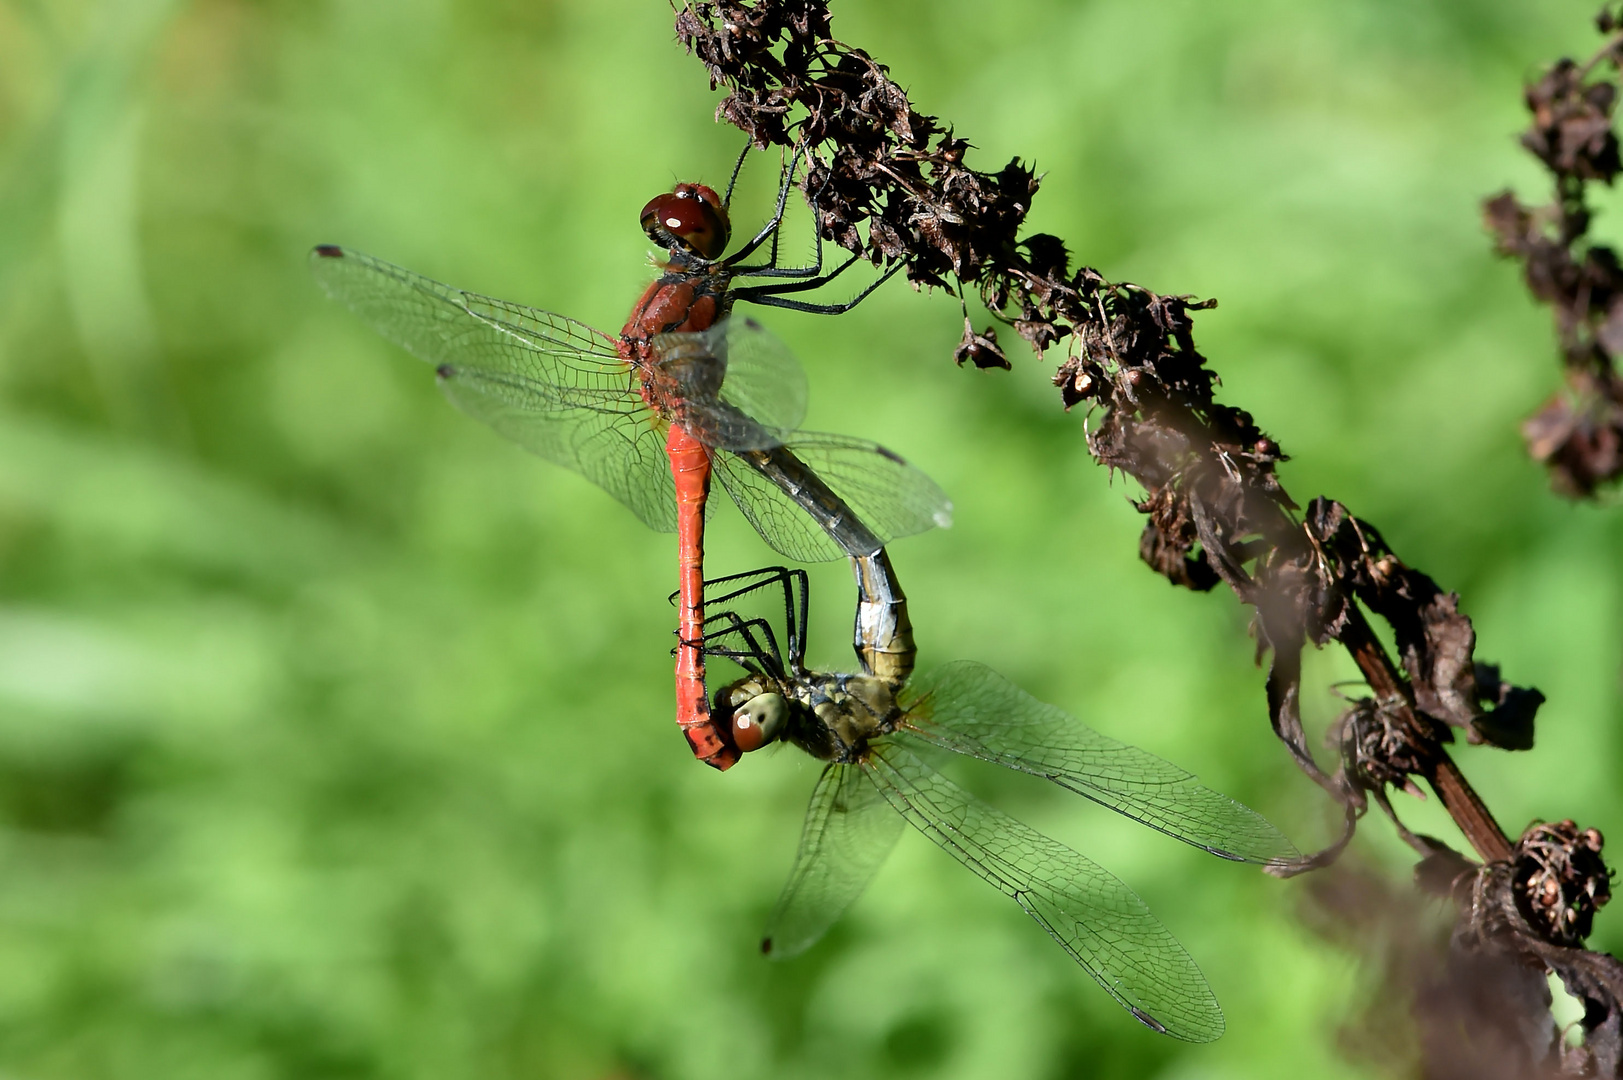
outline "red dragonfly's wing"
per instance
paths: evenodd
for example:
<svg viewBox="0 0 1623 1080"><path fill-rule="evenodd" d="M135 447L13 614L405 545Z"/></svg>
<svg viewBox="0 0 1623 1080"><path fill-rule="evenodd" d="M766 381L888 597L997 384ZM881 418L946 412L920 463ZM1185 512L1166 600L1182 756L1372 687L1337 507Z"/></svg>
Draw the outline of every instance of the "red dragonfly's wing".
<svg viewBox="0 0 1623 1080"><path fill-rule="evenodd" d="M734 316L702 332L659 334L650 339L655 357L654 390L678 422L709 447L734 450L761 449L780 445L800 426L806 412L807 384L804 372L785 344L752 318Z"/></svg>
<svg viewBox="0 0 1623 1080"><path fill-rule="evenodd" d="M769 919L761 950L774 959L792 958L814 944L864 890L898 840L904 824L877 789L854 766L831 764L824 769L811 799L793 871Z"/></svg>
<svg viewBox="0 0 1623 1080"><path fill-rule="evenodd" d="M836 435L801 432L780 448L744 453L717 453L713 459L714 472L746 517L771 547L791 560L806 562L825 561L847 555L867 555L891 540L951 524L952 502L929 477L894 453L873 442ZM854 516L861 527L853 530L842 516ZM865 537L868 543L856 543L852 537ZM829 492L839 501L830 503Z"/></svg>
<svg viewBox="0 0 1623 1080"><path fill-rule="evenodd" d="M1048 779L1152 828L1226 858L1268 865L1297 859L1298 851L1276 827L1245 805L1202 785L1192 774L1148 752L1100 734L1061 709L1039 701L985 665L961 660L914 678L902 698L909 711L899 739L917 738L935 746Z"/></svg>
<svg viewBox="0 0 1623 1080"><path fill-rule="evenodd" d="M860 769L885 798L908 821L972 871L1015 900L1099 985L1148 1027L1188 1042L1209 1042L1222 1035L1223 1013L1195 961L1128 886L1077 852L976 799L901 746L887 739L877 741Z"/></svg>
<svg viewBox="0 0 1623 1080"><path fill-rule="evenodd" d="M456 289L364 254L332 246L320 246L310 256L312 272L328 295L350 307L380 334L435 366L444 393L460 408L536 454L577 471L613 495L656 531L676 530L674 491L657 416L641 398L636 371L617 354L614 338L562 316Z"/></svg>
<svg viewBox="0 0 1623 1080"><path fill-rule="evenodd" d="M721 398L765 426L786 433L796 431L804 420L807 404L807 381L804 371L787 346L754 318L735 315L718 325L722 339L719 354L726 364Z"/></svg>

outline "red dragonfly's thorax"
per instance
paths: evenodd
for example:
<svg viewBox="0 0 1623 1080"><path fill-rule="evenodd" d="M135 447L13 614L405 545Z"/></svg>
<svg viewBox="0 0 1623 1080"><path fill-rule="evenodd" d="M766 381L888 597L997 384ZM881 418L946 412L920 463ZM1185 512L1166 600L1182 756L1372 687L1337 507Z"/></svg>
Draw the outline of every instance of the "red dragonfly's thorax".
<svg viewBox="0 0 1623 1080"><path fill-rule="evenodd" d="M662 274L650 284L636 304L621 333L622 340L639 360L646 360L650 339L658 333L700 332L708 329L727 314L730 304L727 289L729 275L721 272L693 273L672 265L665 265Z"/></svg>

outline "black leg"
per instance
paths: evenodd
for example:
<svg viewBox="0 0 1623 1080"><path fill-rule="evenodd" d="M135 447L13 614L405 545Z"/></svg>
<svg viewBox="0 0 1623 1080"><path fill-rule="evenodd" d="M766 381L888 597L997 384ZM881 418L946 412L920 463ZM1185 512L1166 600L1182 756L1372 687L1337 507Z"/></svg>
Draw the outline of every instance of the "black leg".
<svg viewBox="0 0 1623 1080"><path fill-rule="evenodd" d="M804 572L780 566L770 566L747 572L706 580L704 584L706 604L722 604L750 594L762 589L776 586L785 587L789 578ZM719 596L712 595L713 590L720 586L729 585L740 582L744 583Z"/></svg>
<svg viewBox="0 0 1623 1080"><path fill-rule="evenodd" d="M905 264L899 261L849 301L833 304L819 304L796 300L778 295L787 292L794 292L820 287L854 262L858 257L854 257L821 280L802 282L781 286L762 286L733 290L732 295L735 300L815 314L838 315L851 310L894 275Z"/></svg>
<svg viewBox="0 0 1623 1080"><path fill-rule="evenodd" d="M791 574L803 574L803 571L793 570L783 566L768 566L745 572L707 579L702 583L706 593L706 601L710 603L725 602L778 582ZM742 581L754 581L755 583L737 589L719 598L710 596L709 592L715 587ZM668 601L674 604L681 592L677 591L669 594Z"/></svg>
<svg viewBox="0 0 1623 1080"><path fill-rule="evenodd" d="M752 141L746 137L746 141L736 161L729 180L723 200L723 208L729 207L736 184L744 163L752 146Z"/></svg>
<svg viewBox="0 0 1623 1080"><path fill-rule="evenodd" d="M821 273L823 263L821 234L813 220L814 260L809 266L786 268L778 266L779 242L782 229L774 229L769 261L765 264L750 266L732 266L733 277L815 278ZM786 186L780 194L779 216L780 220L787 191ZM822 280L824 284L846 267L842 267ZM825 188L832 174L828 173L818 194ZM747 253L748 249L732 257L729 263L736 260Z"/></svg>
<svg viewBox="0 0 1623 1080"><path fill-rule="evenodd" d="M699 644L706 656L732 660L754 673L782 680L784 669L781 653L769 622L761 618L745 620L733 611L724 611L705 619L703 640ZM733 647L727 643L734 636L738 639L739 647Z"/></svg>
<svg viewBox="0 0 1623 1080"><path fill-rule="evenodd" d="M766 588L777 586L782 590L786 631L788 635L788 660L790 668L797 672L802 670L808 622L809 596L808 575L803 569L773 566L711 580L705 583L707 603L723 604ZM714 586L733 582L748 582L740 587L718 597L709 597L709 590Z"/></svg>
<svg viewBox="0 0 1623 1080"><path fill-rule="evenodd" d="M751 579L762 579L762 584L778 580L788 575L804 572L779 565L772 565L744 572L706 579L704 585L707 591L713 587ZM732 595L741 595L761 586L757 585L739 591Z"/></svg>
<svg viewBox="0 0 1623 1080"><path fill-rule="evenodd" d="M804 569L770 566L750 571L709 579L704 582L705 600L708 605L722 605L765 589L781 588L784 606L785 626L788 635L788 667L798 673L803 670L804 652L809 616L809 596L808 577ZM714 621L726 623L727 631L766 621L761 619L747 620L730 611L722 611L707 617L703 625L707 627ZM781 666L783 659L769 628L765 630L771 642L773 655ZM740 586L718 596L710 595L712 588L736 583ZM680 593L672 593L668 599L674 604ZM707 629L704 636L708 639L712 635ZM710 646L705 646L706 652L711 652Z"/></svg>
<svg viewBox="0 0 1623 1080"><path fill-rule="evenodd" d="M775 236L784 215L788 194L801 152L801 147L797 145L783 176L780 186L774 215L764 227L747 243L739 250L722 261L723 266L732 267L750 255L767 239Z"/></svg>

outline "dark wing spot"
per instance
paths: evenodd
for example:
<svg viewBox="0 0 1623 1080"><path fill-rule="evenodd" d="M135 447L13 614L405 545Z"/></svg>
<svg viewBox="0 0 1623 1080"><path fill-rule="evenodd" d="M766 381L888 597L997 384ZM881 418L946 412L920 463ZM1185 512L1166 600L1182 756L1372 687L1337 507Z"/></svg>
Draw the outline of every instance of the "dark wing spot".
<svg viewBox="0 0 1623 1080"><path fill-rule="evenodd" d="M773 943L771 937L764 937L760 944L760 949L763 955L770 955Z"/></svg>
<svg viewBox="0 0 1623 1080"><path fill-rule="evenodd" d="M751 317L746 316L744 322L747 329L754 331L759 331L763 329L760 323Z"/></svg>
<svg viewBox="0 0 1623 1080"><path fill-rule="evenodd" d="M900 465L906 466L907 462L901 456L881 445L876 445L876 450L879 454Z"/></svg>
<svg viewBox="0 0 1623 1080"><path fill-rule="evenodd" d="M1134 1006L1129 1006L1129 1010L1141 1023L1155 1031L1162 1034L1167 1034L1167 1028L1146 1013Z"/></svg>
<svg viewBox="0 0 1623 1080"><path fill-rule="evenodd" d="M344 253L343 249L337 245L323 244L315 246L314 251L318 256L329 258L339 258L343 257Z"/></svg>
<svg viewBox="0 0 1623 1080"><path fill-rule="evenodd" d="M448 363L437 366L436 371L438 378L447 380L453 378L457 375L457 369L451 364Z"/></svg>

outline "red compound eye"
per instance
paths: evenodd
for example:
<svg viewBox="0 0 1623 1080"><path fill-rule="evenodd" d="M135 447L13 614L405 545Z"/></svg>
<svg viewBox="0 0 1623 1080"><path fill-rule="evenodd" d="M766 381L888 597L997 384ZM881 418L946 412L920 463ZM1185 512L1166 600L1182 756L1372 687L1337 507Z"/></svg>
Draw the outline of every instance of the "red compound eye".
<svg viewBox="0 0 1623 1080"><path fill-rule="evenodd" d="M730 237L730 228L726 213L716 193L707 186L694 184L679 184L674 191L656 196L641 211L641 224L646 234L655 242L670 249L684 248L708 260L715 260L725 250Z"/></svg>

